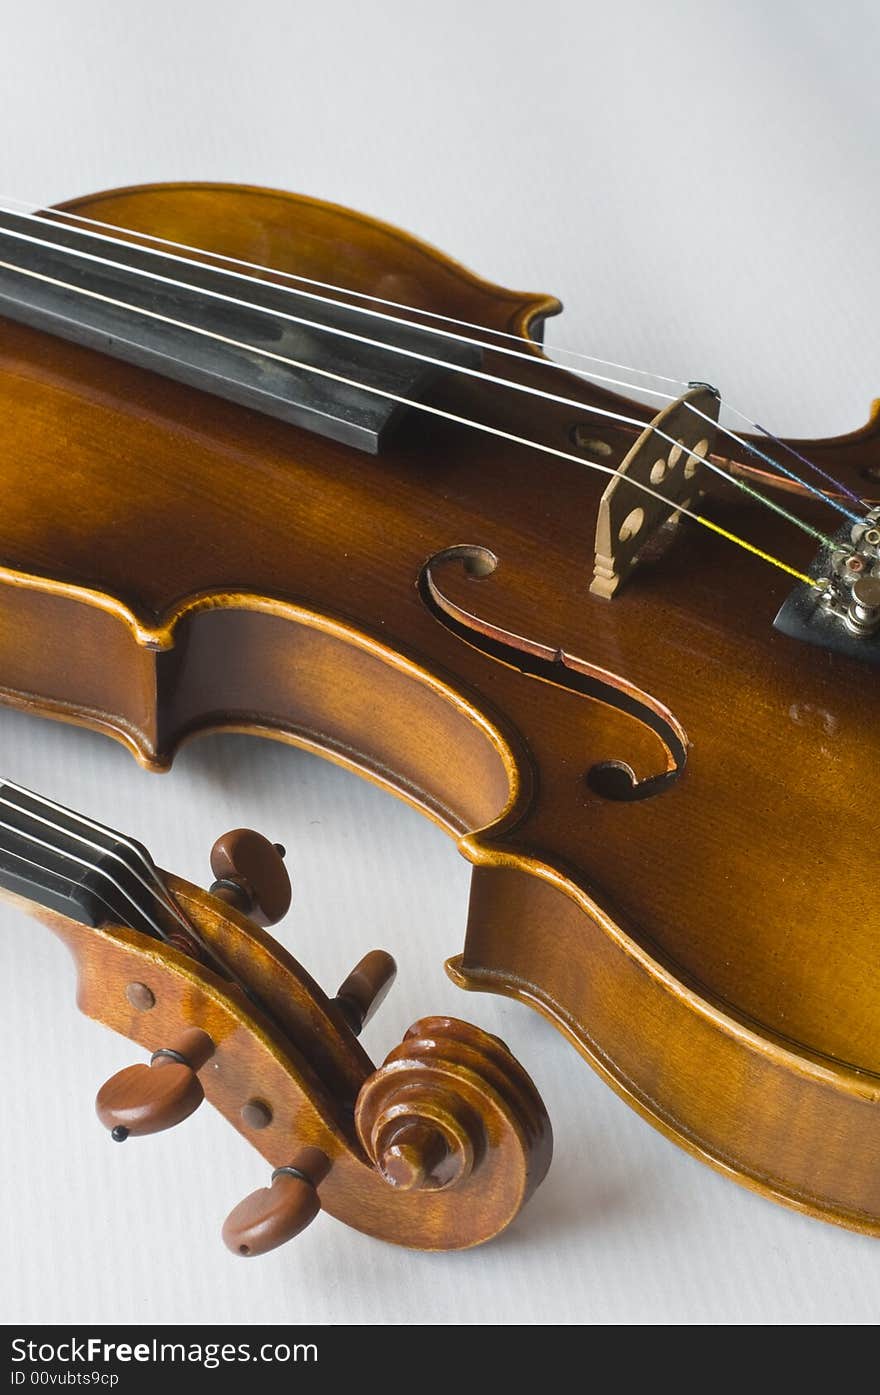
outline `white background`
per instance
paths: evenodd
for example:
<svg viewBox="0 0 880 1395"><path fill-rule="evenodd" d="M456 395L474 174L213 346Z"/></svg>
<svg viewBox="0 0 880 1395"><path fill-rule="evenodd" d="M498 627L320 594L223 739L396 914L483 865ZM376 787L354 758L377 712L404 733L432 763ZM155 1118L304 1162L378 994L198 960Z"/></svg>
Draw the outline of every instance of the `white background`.
<svg viewBox="0 0 880 1395"><path fill-rule="evenodd" d="M376 4L152 0L141 7L112 0L14 6L0 53L0 187L7 195L47 201L120 184L163 179L222 179L297 189L359 208L417 232L498 283L561 295L567 314L549 328L550 340L674 375L709 380L780 431L828 433L860 425L880 384L876 324L880 300L876 6L745 0L734 3L474 3L383 0ZM354 777L283 746L230 736L187 746L169 778L148 777L111 741L0 710L0 770L144 840L160 863L204 882L209 844L226 827L250 823L286 843L296 880L296 905L282 936L330 990L365 948L385 944L400 960L400 980L365 1040L378 1058L426 1011L467 1015L510 1042L542 1087L555 1124L557 1156L545 1186L505 1237L483 1250L453 1257L409 1254L367 1239L322 1216L296 1243L264 1259L242 1263L223 1249L218 1230L228 1208L267 1177L262 1160L207 1107L171 1134L115 1148L92 1117L94 1088L139 1053L77 1013L67 954L41 929L5 910L0 915L3 1117L0 1132L0 1318L10 1322L134 1322L853 1323L880 1316L880 1244L786 1212L714 1175L643 1125L537 1015L507 1001L462 994L444 978L443 958L461 949L469 872L439 830Z"/></svg>

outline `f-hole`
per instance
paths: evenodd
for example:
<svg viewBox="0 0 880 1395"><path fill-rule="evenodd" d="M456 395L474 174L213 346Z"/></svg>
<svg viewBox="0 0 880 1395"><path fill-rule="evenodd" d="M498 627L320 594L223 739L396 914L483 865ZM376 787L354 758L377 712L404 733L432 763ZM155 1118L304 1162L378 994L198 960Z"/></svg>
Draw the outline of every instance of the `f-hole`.
<svg viewBox="0 0 880 1395"><path fill-rule="evenodd" d="M499 572L500 562L494 553L483 545L457 545L434 555L425 565L417 582L423 601L440 623L470 646L525 675L538 678L621 710L653 730L666 750L667 768L660 773L640 780L627 762L611 758L595 763L584 775L588 787L600 797L617 802L630 802L650 798L670 788L683 771L687 757L687 738L684 730L673 714L653 697L614 674L549 645L503 629L483 619L476 611L462 606L443 593L435 571L452 563L459 565L470 581L478 582Z"/></svg>

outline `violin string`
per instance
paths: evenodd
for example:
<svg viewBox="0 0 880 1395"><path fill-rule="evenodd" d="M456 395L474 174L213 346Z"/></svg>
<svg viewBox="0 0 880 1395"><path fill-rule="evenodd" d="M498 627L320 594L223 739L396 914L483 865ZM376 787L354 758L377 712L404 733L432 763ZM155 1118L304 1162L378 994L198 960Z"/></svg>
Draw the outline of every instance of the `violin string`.
<svg viewBox="0 0 880 1395"><path fill-rule="evenodd" d="M461 364L451 364L444 360L332 325L290 313L251 303L215 290L194 287L190 283L135 267L79 249L68 249L76 257L179 289L190 291L197 289L201 295L327 334L406 357L530 396L598 415L642 429L646 424L628 415L593 406L587 406L573 399ZM744 493L762 504L827 547L835 545L828 536L714 461L702 456L705 466ZM52 249L52 242L11 230L10 235L18 240ZM656 435L675 448L680 444L655 424L653 428ZM61 284L79 293L86 289L70 283ZM856 524L862 521L836 503ZM251 351L262 352L251 345Z"/></svg>
<svg viewBox="0 0 880 1395"><path fill-rule="evenodd" d="M75 286L48 275L0 261L0 268L20 274L143 316L272 360L343 385L359 389L393 402L546 454L572 462L581 468L586 468L615 477L618 470L599 462L588 461L569 452L416 400L301 361L171 317L102 294L90 289ZM704 526L813 588L816 581L784 562L704 516L671 499L644 483L633 479L629 483L677 512L693 518ZM681 446L682 453L702 464L703 458L687 447ZM792 516L792 521L811 529ZM823 534L816 534L828 543Z"/></svg>
<svg viewBox="0 0 880 1395"><path fill-rule="evenodd" d="M2 851L3 857L10 857L35 870L44 872L47 870L45 864L26 857L24 854L5 847ZM90 887L89 893L108 910L113 918L119 918L122 923L133 929L129 921L121 916L119 908L115 906L104 896ZM58 851L58 856L65 856L64 852ZM98 871L97 867L91 870Z"/></svg>
<svg viewBox="0 0 880 1395"><path fill-rule="evenodd" d="M751 423L746 415L731 408L740 417L800 462L812 469L819 475L837 487L859 507L865 507L864 500L847 486L807 457L790 443L757 422Z"/></svg>
<svg viewBox="0 0 880 1395"><path fill-rule="evenodd" d="M3 791L8 789L55 812L66 816L93 831L109 834L127 847L147 873L149 882L117 853L111 849L107 849L81 833L71 830L69 835L84 845L113 859L134 876L147 891L162 903L184 929L189 932L191 927L162 882L157 870L150 860L134 841L112 831L46 798L8 780L4 780L0 786L0 803L12 808L19 808L15 803L4 798ZM28 816L57 832L65 832L64 826L26 808L22 811Z"/></svg>
<svg viewBox="0 0 880 1395"><path fill-rule="evenodd" d="M93 219L68 211L62 216L90 226L109 230L117 235L109 237L63 224L68 230L106 242L121 241L120 234L147 239L164 247L192 253L289 280L393 308L513 341L520 347L512 349L484 339L476 339L423 324L343 302L350 311L388 320L392 323L409 325L423 332L443 336L526 360L552 370L569 372L585 380L638 391L668 402L673 401L688 384L682 380L594 356L563 346L555 346L555 350L587 362L667 383L679 389L676 394L651 389L643 385L555 362L545 355L540 356L523 349L523 336L433 312L331 283L236 258L184 243ZM864 501L845 485L740 411L725 399L721 399L722 405L836 487L861 507ZM723 424L716 423L719 430L733 439L749 453L778 469L824 502L837 506L837 502L751 443L736 436ZM324 296L314 296L304 291L202 263L210 270L326 303L340 304ZM6 197L0 199L0 204L16 204L17 215L39 223L59 226L56 220L33 213L34 204ZM126 243L153 255L162 255L188 264L193 258L175 256L138 243Z"/></svg>
<svg viewBox="0 0 880 1395"><path fill-rule="evenodd" d="M0 782L0 803L43 824L53 831L70 837L115 859L172 915L205 955L262 1010L267 1011L261 1001L238 975L230 969L225 961L199 934L177 905L154 865L135 841L113 831L39 794L8 780ZM153 885L149 885L141 875L112 850L103 848L84 836L18 805L3 797L3 789L10 789L93 830L108 833L135 853L139 861L147 870ZM61 856L68 857L108 880L143 914L163 941L168 941L168 933L143 911L125 889L101 866L67 852L0 821L0 828L6 828L45 847ZM115 908L103 898L99 898L111 911Z"/></svg>
<svg viewBox="0 0 880 1395"><path fill-rule="evenodd" d="M381 320L396 326L443 338L482 349L489 349L507 356L527 361L531 364L557 371L567 371L583 379L643 392L648 396L667 402L675 401L678 394L642 387L626 380L602 375L591 371L567 367L523 348L523 337L464 321L454 319L355 291L347 291L342 287L270 268L253 263L243 262L182 243L176 243L159 237L151 238L166 247L172 247L221 260L229 260L268 274L281 276L345 295L353 295L419 315L423 314L487 334L497 335L515 341L520 347L510 348L485 339L456 333L440 328L350 303L260 278L214 266L205 262L194 262L193 257L177 255L127 241L122 237L109 237L61 224L50 219L2 208L8 200L0 199L0 212L11 211L17 216L45 227L60 227L85 237L90 237L102 243L135 248L135 250L188 266L196 265L199 270L207 270L260 288L283 292L324 305L342 308L355 314ZM76 254L75 250L63 244L39 240L0 226L0 234L6 235ZM638 373L642 371L598 359L589 360L627 372ZM125 233L131 236L153 236L138 233L133 230L116 228L117 233ZM660 377L657 379L679 387L688 386L674 379ZM255 306L251 301L240 301L250 309L267 308ZM133 272L137 269L127 264L122 264L126 271ZM205 290L186 283L188 289ZM109 224L95 223L101 227L114 227ZM589 359L588 355L580 354L580 358ZM390 350L391 346L383 342L383 346ZM92 258L102 261L106 258Z"/></svg>
<svg viewBox="0 0 880 1395"><path fill-rule="evenodd" d="M507 352L534 362L543 362L551 368L564 367L522 349L523 336L365 292L193 245L146 232L87 217L62 208L32 211L40 207L37 201L26 201L0 195L0 210L4 210L53 227L64 227L69 231L82 231L84 235L101 236L70 227L66 220L70 219L89 226L108 230L113 236L99 238L103 241L120 241L127 237L145 239L166 248L172 248L276 277L363 300L483 333L513 341L521 347ZM559 345L553 348L585 361L644 376L679 387L686 386L677 379L650 371L638 369ZM240 279L298 294L295 288L234 272L225 273ZM443 333L434 327L390 316L380 316L398 323L421 329L428 333ZM345 303L334 301L357 313L379 313ZM500 346L489 340L465 341L476 342L482 347L502 350ZM140 243L125 243L143 251L154 252ZM192 257L174 257L174 259L191 263ZM215 270L208 262L200 264ZM674 400L674 395L669 394L669 400ZM624 382L623 386L635 387Z"/></svg>
<svg viewBox="0 0 880 1395"><path fill-rule="evenodd" d="M4 210L41 225L65 226L69 231L104 242L119 242L150 254L189 264L193 259L162 252L138 243L128 243L120 234L147 239L165 247L209 257L263 273L348 296L353 295L373 303L428 317L516 342L519 346L516 350L486 340L463 335L348 303L341 302L256 277L200 263L206 269L244 281L294 294L326 304L342 304L353 313L364 314L418 330L526 360L552 370L569 372L585 380L638 391L671 403L680 393L673 394L598 373L559 363L523 349L523 337L440 314L312 278L231 257L202 248L92 219L66 211L63 216L84 224L113 231L117 236L108 236L67 225L28 210L34 206L8 197L0 197L0 206L15 205ZM752 442L745 441L721 423L715 423L718 429L751 454L778 470L821 500L837 508L853 521L859 523L863 520L851 514L834 499L761 450ZM860 506L864 502L843 483L733 406L724 398L720 404L828 481ZM564 347L560 351L582 360L667 383L681 390L690 386L682 380L625 365Z"/></svg>
<svg viewBox="0 0 880 1395"><path fill-rule="evenodd" d="M102 878L116 888L135 910L147 920L161 940L167 940L167 934L158 922L141 907L127 890L110 872L68 850L63 850L32 833L0 819L0 828L79 865ZM7 800L1 803L8 804Z"/></svg>
<svg viewBox="0 0 880 1395"><path fill-rule="evenodd" d="M719 428L725 435L750 453L765 461L820 500L829 505L856 525L862 525L865 520L863 514L858 514L820 488L811 484L781 462L774 459L747 441L729 427ZM693 413L714 425L714 419L691 402L683 404ZM862 507L862 500L841 483L838 487L855 500L858 505ZM833 477L817 466L811 466L834 483ZM792 450L781 438L774 438L780 446ZM793 451L807 466L813 465L808 459ZM763 495L759 496L772 506L773 502ZM730 476L738 484L744 483L734 476ZM736 411L730 407L729 403L725 403L729 410ZM737 412L745 421L749 419Z"/></svg>

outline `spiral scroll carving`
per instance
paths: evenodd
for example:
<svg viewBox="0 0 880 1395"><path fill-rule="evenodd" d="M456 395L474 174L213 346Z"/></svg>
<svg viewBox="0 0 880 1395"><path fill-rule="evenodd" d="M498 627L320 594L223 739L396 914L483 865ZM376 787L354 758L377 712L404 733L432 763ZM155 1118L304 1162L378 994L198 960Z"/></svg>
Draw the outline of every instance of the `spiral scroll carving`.
<svg viewBox="0 0 880 1395"><path fill-rule="evenodd" d="M462 1021L445 1017L429 1017L416 1022L383 1064L362 1086L356 1105L356 1123L362 1146L388 1184L402 1191L438 1191L462 1185L489 1163L495 1164L500 1150L516 1150L533 1187L545 1172L552 1144L549 1121L531 1079L499 1039Z"/></svg>

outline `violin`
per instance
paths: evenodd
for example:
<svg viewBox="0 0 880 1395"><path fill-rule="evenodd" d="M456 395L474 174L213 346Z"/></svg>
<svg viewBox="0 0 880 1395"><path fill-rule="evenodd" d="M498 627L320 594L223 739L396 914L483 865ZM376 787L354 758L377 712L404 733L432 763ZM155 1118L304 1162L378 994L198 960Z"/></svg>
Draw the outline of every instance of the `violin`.
<svg viewBox="0 0 880 1395"><path fill-rule="evenodd" d="M784 440L750 420L711 384L652 379L584 355L543 353L542 322L562 308L553 297L503 290L376 219L297 195L235 186L170 184L111 191L43 210L7 205L0 211L2 454L6 504L0 524L1 701L108 733L149 770L166 770L183 741L215 729L255 732L315 751L392 791L446 829L474 870L463 952L447 968L461 987L505 994L536 1007L650 1124L720 1172L800 1211L868 1233L880 1233L877 997L872 987L876 916L865 897L844 917L848 884L871 885L871 855L853 834L878 738L869 714L880 653L880 403L863 429L830 440ZM293 1049L354 1112L373 1075L316 986L307 984L309 1035L279 999L303 1004L303 973L231 906L168 877L163 883L191 926L182 942L112 919L71 930L70 904L53 923L114 995L87 988L84 1007L164 1058L99 1108L106 1123L136 1133L144 1099L165 1119L191 1101L209 1039L220 1070L214 1101L239 1128L242 1103L265 1100L286 1073L315 1110L302 1139L333 1165L292 1160L290 1133L264 1147L298 1219L321 1201L362 1229L413 1244L475 1243L506 1223L547 1166L549 1129L530 1082L495 1046L454 1026L420 1025L413 1052L439 1037L448 1056L516 1081L502 1166L438 1191L444 1159L494 1154L416 1122L402 1172L419 1186L389 1188L368 1125L351 1125L332 1145ZM231 1226L249 1249L269 1204L264 1197ZM476 1219L465 1206L468 1185L506 1200ZM161 1011L142 1014L124 995L128 984L145 983Z"/></svg>

